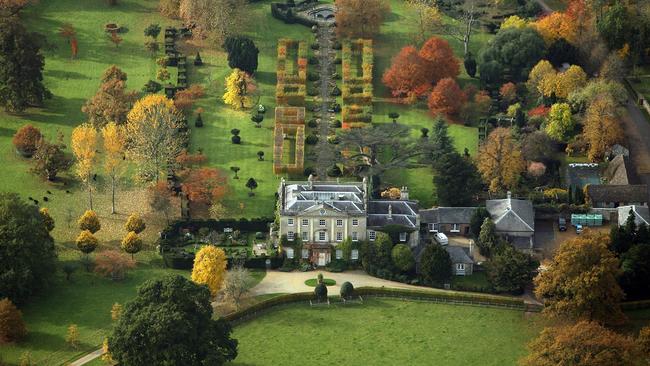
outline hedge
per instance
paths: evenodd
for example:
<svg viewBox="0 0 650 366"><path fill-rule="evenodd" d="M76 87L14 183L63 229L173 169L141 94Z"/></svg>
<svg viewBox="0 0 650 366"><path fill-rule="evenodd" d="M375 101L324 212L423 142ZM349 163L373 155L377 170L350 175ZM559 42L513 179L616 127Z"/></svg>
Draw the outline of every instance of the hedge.
<svg viewBox="0 0 650 366"><path fill-rule="evenodd" d="M221 231L225 228L231 228L234 230L239 230L245 232L266 232L270 224L274 222L275 217L262 217L249 220L245 218L239 219L224 219L220 220L208 219L204 220L200 219L186 220L180 220L173 222L164 229L161 233L161 246L177 246L182 243L174 242L178 239L181 238L184 232L197 233L199 229L205 227L212 230Z"/></svg>

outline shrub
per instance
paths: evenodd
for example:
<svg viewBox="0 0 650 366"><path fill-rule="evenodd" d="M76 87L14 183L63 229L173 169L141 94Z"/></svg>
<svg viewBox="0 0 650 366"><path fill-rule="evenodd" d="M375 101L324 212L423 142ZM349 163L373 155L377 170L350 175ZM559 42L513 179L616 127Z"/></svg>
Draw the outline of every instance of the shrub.
<svg viewBox="0 0 650 366"><path fill-rule="evenodd" d="M325 301L327 297L328 293L327 286L322 283L318 283L314 289L314 294L316 297L318 301Z"/></svg>
<svg viewBox="0 0 650 366"><path fill-rule="evenodd" d="M13 137L12 142L16 150L22 155L27 157L31 157L35 152L37 148L37 145L42 138L42 135L39 129L35 127L30 124L27 124L19 129Z"/></svg>
<svg viewBox="0 0 650 366"><path fill-rule="evenodd" d="M331 177L339 177L342 175L342 171L341 170L337 165L333 165L332 167L327 170L327 175Z"/></svg>
<svg viewBox="0 0 650 366"><path fill-rule="evenodd" d="M391 252L391 256L393 263L395 267L404 272L410 271L414 267L415 263L414 257L412 251L407 245L403 244L398 244L393 247Z"/></svg>
<svg viewBox="0 0 650 366"><path fill-rule="evenodd" d="M345 281L341 286L340 293L341 298L346 299L348 299L353 295L354 289L353 285L349 282Z"/></svg>
<svg viewBox="0 0 650 366"><path fill-rule="evenodd" d="M234 144L241 144L241 137L239 135L235 135L231 137L231 142Z"/></svg>
<svg viewBox="0 0 650 366"><path fill-rule="evenodd" d="M314 135L315 134L311 134L307 136L305 140L305 143L309 145L315 145L317 144L319 139L318 136Z"/></svg>
<svg viewBox="0 0 650 366"><path fill-rule="evenodd" d="M79 229L83 231L86 230L93 234L101 229L101 225L98 218L97 214L91 210L87 210L78 220Z"/></svg>
<svg viewBox="0 0 650 366"><path fill-rule="evenodd" d="M21 340L26 336L27 332L22 316L22 312L8 299L6 298L0 300L0 344L12 342L17 342Z"/></svg>
<svg viewBox="0 0 650 366"><path fill-rule="evenodd" d="M316 128L318 127L318 123L316 119L312 119L308 121L308 124L307 122L308 127L312 128Z"/></svg>
<svg viewBox="0 0 650 366"><path fill-rule="evenodd" d="M153 80L149 80L143 87L143 92L148 94L152 94L156 93L162 89L162 85L159 83Z"/></svg>
<svg viewBox="0 0 650 366"><path fill-rule="evenodd" d="M121 280L125 278L126 271L135 267L135 261L127 256L115 250L108 250L97 254L95 262L95 272L96 272L113 280Z"/></svg>

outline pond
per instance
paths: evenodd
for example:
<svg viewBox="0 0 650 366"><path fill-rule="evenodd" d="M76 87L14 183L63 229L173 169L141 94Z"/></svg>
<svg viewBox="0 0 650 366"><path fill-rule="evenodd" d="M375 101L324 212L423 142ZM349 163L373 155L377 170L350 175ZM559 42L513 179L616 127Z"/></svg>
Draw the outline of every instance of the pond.
<svg viewBox="0 0 650 366"><path fill-rule="evenodd" d="M601 179L601 169L598 164L588 163L574 163L567 166L567 186L577 187L581 189L588 184L602 184Z"/></svg>
<svg viewBox="0 0 650 366"><path fill-rule="evenodd" d="M325 6L327 7L319 7L309 11L308 14L311 17L316 19L317 20L322 21L333 22L335 17L335 11L333 7L329 7Z"/></svg>

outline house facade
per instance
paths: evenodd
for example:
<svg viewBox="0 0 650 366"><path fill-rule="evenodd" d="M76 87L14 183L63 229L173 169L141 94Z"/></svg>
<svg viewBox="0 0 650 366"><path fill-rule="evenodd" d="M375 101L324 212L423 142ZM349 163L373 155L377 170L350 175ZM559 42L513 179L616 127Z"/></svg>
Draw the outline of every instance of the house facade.
<svg viewBox="0 0 650 366"><path fill-rule="evenodd" d="M371 241L375 240L378 231L387 232L395 242L403 242L415 246L419 240L418 232L419 220L417 202L408 200L408 190L403 187L401 200L370 200L367 180L360 182L316 182L311 175L307 182L286 182L283 178L278 191L279 205L279 237L286 236L288 242L292 242L299 238L302 243L301 253L294 253L292 248L282 248L289 259L298 257L319 266L325 266L340 255L340 251L336 251L336 247L349 237L352 242ZM358 250L352 250L351 260L359 259Z"/></svg>
<svg viewBox="0 0 650 366"><path fill-rule="evenodd" d="M430 235L437 233L443 233L449 236L459 235L466 236L470 236L470 225L471 219L478 207L437 207L429 209L420 210L420 214L423 230Z"/></svg>
<svg viewBox="0 0 650 366"><path fill-rule="evenodd" d="M468 253L466 248L459 246L448 245L444 247L447 252L448 253L452 263L452 271L454 275L461 276L468 276L473 274L473 268L474 262ZM436 245L435 243L430 245Z"/></svg>

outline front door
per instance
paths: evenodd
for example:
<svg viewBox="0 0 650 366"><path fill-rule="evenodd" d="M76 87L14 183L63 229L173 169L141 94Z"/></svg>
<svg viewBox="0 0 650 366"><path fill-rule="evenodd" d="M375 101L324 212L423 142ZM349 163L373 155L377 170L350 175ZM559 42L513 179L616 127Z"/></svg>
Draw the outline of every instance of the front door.
<svg viewBox="0 0 650 366"><path fill-rule="evenodd" d="M327 264L326 261L326 254L325 252L322 252L318 253L318 266L324 266Z"/></svg>

